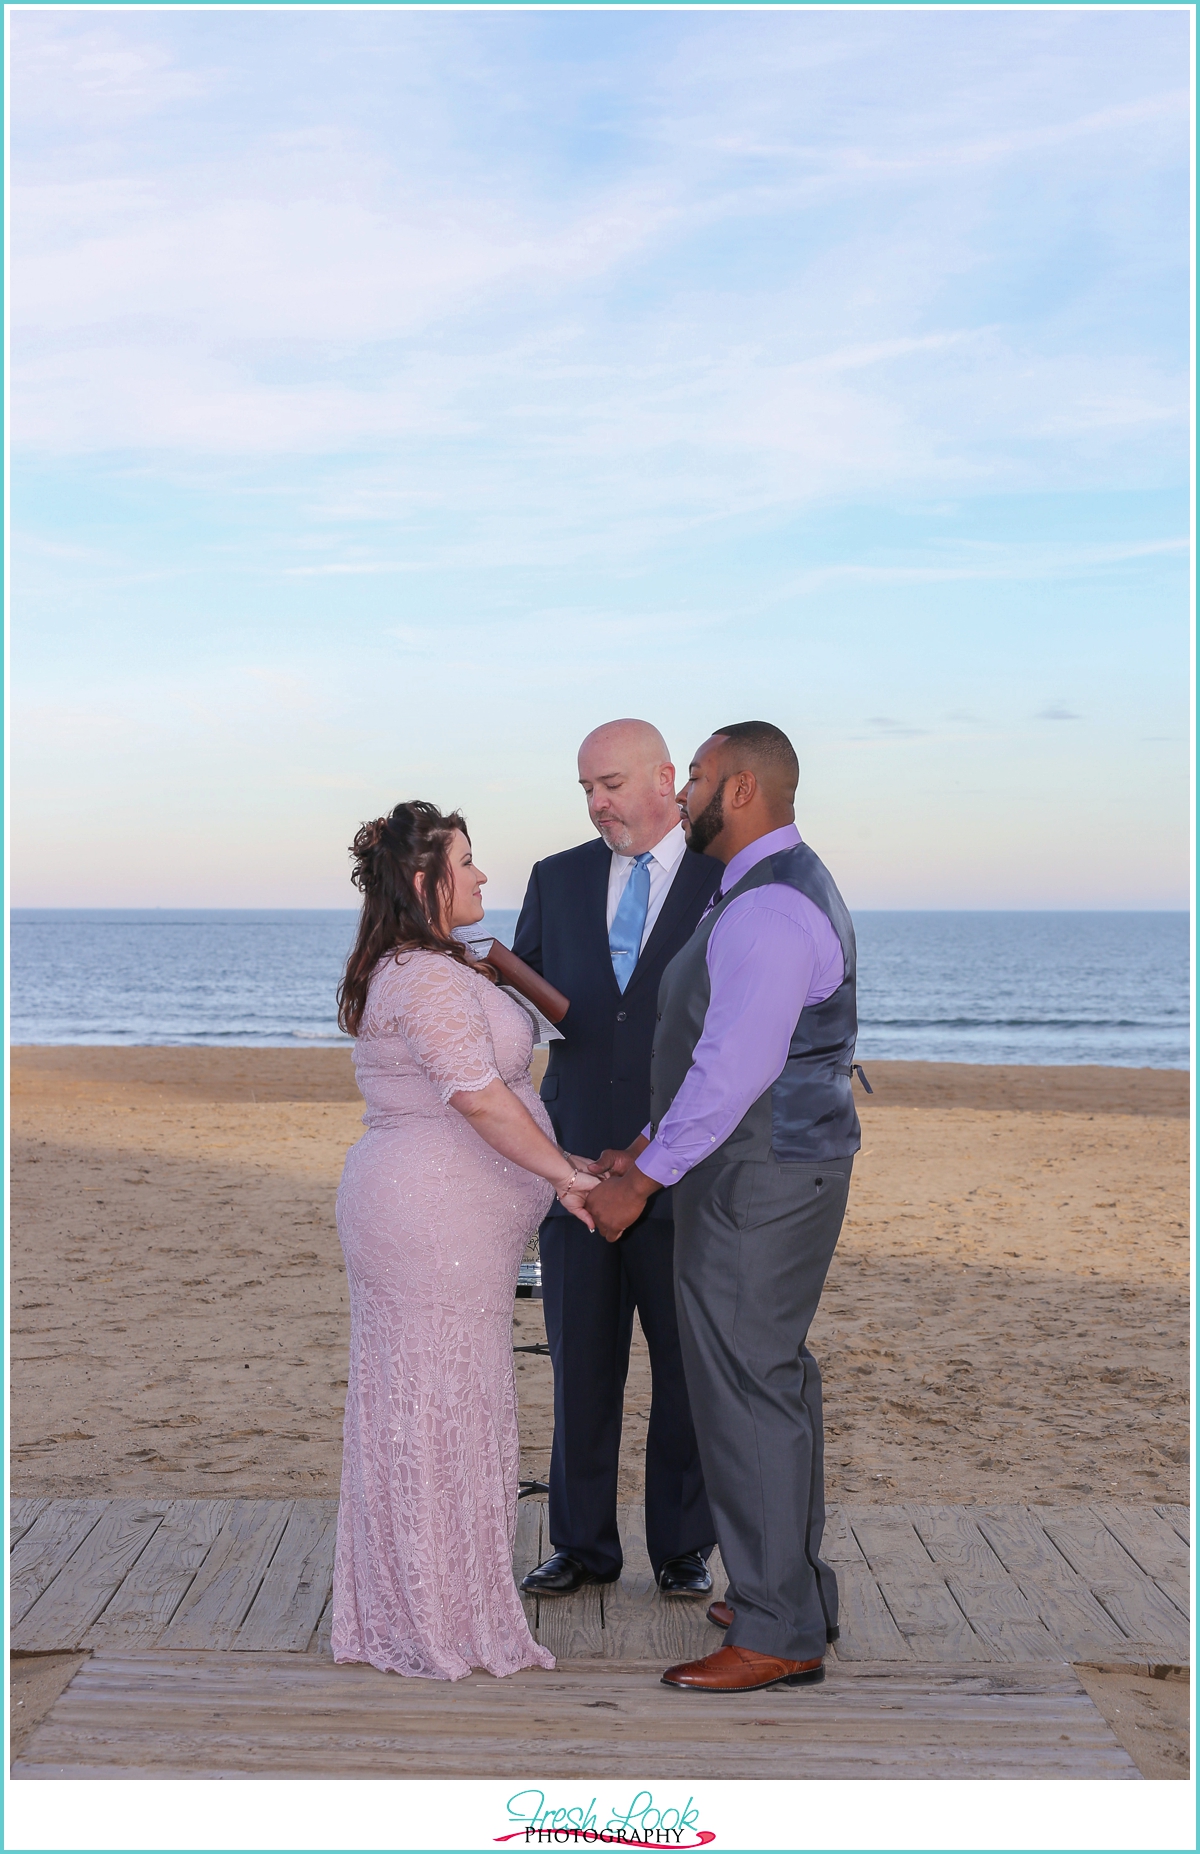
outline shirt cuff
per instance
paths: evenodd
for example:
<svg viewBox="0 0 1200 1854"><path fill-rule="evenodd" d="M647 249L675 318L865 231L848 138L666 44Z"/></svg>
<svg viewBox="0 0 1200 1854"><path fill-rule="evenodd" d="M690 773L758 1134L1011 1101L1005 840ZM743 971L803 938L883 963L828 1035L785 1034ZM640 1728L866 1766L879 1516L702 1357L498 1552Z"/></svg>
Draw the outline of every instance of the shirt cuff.
<svg viewBox="0 0 1200 1854"><path fill-rule="evenodd" d="M668 1188L679 1181L689 1168L680 1163L678 1155L673 1155L657 1140L652 1140L650 1144L634 1161L638 1169L664 1187Z"/></svg>

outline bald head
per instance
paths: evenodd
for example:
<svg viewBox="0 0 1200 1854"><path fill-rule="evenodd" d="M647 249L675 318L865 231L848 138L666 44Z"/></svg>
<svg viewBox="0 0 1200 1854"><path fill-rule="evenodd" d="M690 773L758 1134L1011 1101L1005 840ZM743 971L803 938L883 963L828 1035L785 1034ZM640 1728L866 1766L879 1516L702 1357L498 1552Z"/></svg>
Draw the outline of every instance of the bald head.
<svg viewBox="0 0 1200 1854"><path fill-rule="evenodd" d="M660 765L671 761L664 737L658 729L646 721L624 718L605 723L593 730L582 743L579 752L581 767L585 756L589 759L598 754L601 759L617 757L631 765Z"/></svg>
<svg viewBox="0 0 1200 1854"><path fill-rule="evenodd" d="M662 733L649 722L625 717L595 728L581 744L578 757L579 780L588 802L589 815L608 846L622 854L637 855L655 847L680 820L674 793L675 771Z"/></svg>

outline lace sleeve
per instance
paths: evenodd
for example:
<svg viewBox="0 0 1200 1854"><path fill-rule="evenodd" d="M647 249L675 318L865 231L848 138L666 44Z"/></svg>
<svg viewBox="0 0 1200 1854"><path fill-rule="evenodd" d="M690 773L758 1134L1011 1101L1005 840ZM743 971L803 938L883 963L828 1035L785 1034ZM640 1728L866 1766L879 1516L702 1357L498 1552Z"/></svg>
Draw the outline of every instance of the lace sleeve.
<svg viewBox="0 0 1200 1854"><path fill-rule="evenodd" d="M445 1104L455 1092L476 1092L499 1076L491 1034L479 987L482 982L448 956L422 951L384 969L377 1015L381 1026L399 1031Z"/></svg>

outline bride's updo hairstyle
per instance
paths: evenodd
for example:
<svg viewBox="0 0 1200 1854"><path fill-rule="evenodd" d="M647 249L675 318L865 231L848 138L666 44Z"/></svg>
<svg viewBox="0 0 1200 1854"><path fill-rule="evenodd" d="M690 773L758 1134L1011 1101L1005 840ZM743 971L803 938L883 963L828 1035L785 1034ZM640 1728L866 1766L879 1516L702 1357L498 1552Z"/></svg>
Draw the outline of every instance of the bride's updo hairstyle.
<svg viewBox="0 0 1200 1854"><path fill-rule="evenodd" d="M441 925L454 896L449 850L456 831L470 838L463 816L457 812L443 815L429 802L416 800L399 803L389 815L362 824L349 850L354 859L351 880L364 896L356 939L337 992L339 1025L350 1037L358 1034L365 1006L369 980L380 959L389 953L417 949L436 951L468 964L465 948ZM429 913L414 881L421 874ZM470 961L472 970L491 971Z"/></svg>

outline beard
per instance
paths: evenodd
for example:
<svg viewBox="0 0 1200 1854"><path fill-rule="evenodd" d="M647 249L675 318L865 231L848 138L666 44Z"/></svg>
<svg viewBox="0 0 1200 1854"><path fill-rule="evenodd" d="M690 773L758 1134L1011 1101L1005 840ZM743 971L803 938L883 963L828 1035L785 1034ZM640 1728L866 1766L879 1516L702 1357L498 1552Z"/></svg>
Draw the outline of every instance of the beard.
<svg viewBox="0 0 1200 1854"><path fill-rule="evenodd" d="M626 853L633 842L632 834L626 824L615 819L598 824L597 828L602 838L609 849L619 854Z"/></svg>
<svg viewBox="0 0 1200 1854"><path fill-rule="evenodd" d="M690 826L685 833L688 849L698 854L705 854L711 844L720 833L724 825L723 806L724 781L699 816L690 821Z"/></svg>

